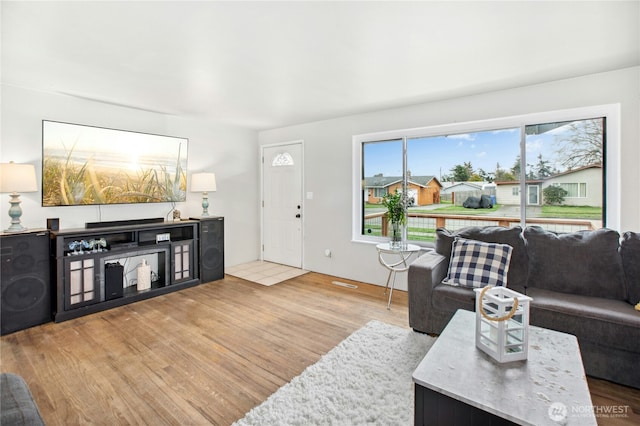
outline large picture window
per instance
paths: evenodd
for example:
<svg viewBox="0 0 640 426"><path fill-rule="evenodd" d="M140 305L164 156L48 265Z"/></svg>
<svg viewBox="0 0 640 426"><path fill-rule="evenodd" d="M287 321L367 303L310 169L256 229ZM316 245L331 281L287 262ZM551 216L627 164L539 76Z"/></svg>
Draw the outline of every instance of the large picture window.
<svg viewBox="0 0 640 426"><path fill-rule="evenodd" d="M604 108L592 110L583 109L427 128L354 136L354 163L359 165L358 175L354 174L354 203L358 215L354 220L354 239L378 241L385 238L383 195L406 189L408 201L408 240L416 242L434 242L436 228L443 227L453 230L468 226L517 226L538 225L555 232L569 232L607 226L608 210L607 199L607 165L605 161L609 146L607 122L614 109ZM476 201L484 199L491 202L479 208Z"/></svg>

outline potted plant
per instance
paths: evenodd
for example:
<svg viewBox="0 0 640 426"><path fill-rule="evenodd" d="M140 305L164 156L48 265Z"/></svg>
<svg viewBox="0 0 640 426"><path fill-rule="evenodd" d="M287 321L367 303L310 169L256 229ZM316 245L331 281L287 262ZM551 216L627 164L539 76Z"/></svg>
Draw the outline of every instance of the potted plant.
<svg viewBox="0 0 640 426"><path fill-rule="evenodd" d="M396 190L393 194L389 193L382 197L382 203L387 209L386 217L390 224L391 224L390 241L391 248L400 248L403 242L402 239L402 228L406 223L406 213L407 201L403 194L396 189Z"/></svg>

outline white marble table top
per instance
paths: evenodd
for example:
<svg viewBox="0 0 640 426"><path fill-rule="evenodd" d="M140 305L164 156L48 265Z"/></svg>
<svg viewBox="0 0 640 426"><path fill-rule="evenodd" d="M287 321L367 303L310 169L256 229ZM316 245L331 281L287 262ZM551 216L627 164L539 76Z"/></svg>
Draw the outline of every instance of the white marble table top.
<svg viewBox="0 0 640 426"><path fill-rule="evenodd" d="M475 347L475 313L459 309L413 374L413 381L419 385L519 424L528 425L597 425L576 336L533 326L529 330L529 348L527 360L501 364Z"/></svg>
<svg viewBox="0 0 640 426"><path fill-rule="evenodd" d="M418 252L422 249L420 246L413 244L406 244L402 247L398 248L392 248L390 242L380 243L375 246L379 252L392 253L401 253Z"/></svg>

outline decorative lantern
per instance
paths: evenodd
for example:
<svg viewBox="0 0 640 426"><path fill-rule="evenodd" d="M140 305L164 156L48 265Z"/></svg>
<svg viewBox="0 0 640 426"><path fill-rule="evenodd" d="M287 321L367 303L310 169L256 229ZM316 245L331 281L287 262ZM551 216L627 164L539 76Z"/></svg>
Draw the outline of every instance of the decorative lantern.
<svg viewBox="0 0 640 426"><path fill-rule="evenodd" d="M487 287L474 289L476 293L476 347L489 355L500 363L527 359L528 347L529 305L532 298L504 287L485 286Z"/></svg>

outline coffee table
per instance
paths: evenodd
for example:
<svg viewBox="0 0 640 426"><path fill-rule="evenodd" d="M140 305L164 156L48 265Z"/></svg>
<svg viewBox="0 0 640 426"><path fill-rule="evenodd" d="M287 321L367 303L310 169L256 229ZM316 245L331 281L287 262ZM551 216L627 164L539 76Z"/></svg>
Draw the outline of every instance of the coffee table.
<svg viewBox="0 0 640 426"><path fill-rule="evenodd" d="M459 309L412 375L415 386L415 425L515 424L530 425L597 425L576 336L530 325L528 360L501 364L475 347L475 313Z"/></svg>

